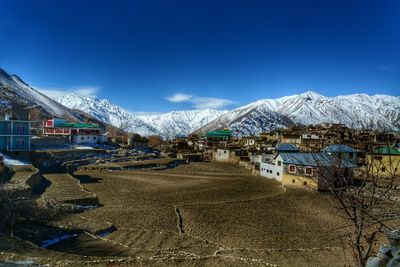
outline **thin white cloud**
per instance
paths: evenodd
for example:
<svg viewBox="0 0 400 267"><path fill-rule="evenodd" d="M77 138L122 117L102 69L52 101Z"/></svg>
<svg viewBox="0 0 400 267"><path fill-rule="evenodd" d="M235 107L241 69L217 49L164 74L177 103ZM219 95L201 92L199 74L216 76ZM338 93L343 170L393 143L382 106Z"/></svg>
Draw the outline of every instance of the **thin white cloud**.
<svg viewBox="0 0 400 267"><path fill-rule="evenodd" d="M195 108L200 109L219 109L227 106L233 104L233 101L225 99L218 98L202 97L196 97L192 99L192 103L194 104Z"/></svg>
<svg viewBox="0 0 400 267"><path fill-rule="evenodd" d="M42 88L34 87L35 89L49 97L55 99L57 99L63 96L71 93L75 93L84 96L89 96L96 97L97 92L101 89L99 87L91 86L87 86L83 87L67 88L62 89L56 88Z"/></svg>
<svg viewBox="0 0 400 267"><path fill-rule="evenodd" d="M186 102L192 99L193 97L193 95L184 94L180 93L177 93L169 97L167 97L167 100L171 102L178 103L182 102Z"/></svg>
<svg viewBox="0 0 400 267"><path fill-rule="evenodd" d="M180 93L177 93L173 95L166 98L169 101L175 103L181 103L183 102L190 103L197 109L220 109L234 103L233 101L226 99L219 98L205 97L194 96L192 95Z"/></svg>

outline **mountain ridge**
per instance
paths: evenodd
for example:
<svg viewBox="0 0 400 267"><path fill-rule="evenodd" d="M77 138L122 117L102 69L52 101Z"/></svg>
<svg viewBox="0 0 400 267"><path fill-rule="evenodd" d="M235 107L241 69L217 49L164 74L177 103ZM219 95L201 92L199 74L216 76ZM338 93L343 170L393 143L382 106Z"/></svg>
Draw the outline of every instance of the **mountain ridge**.
<svg viewBox="0 0 400 267"><path fill-rule="evenodd" d="M377 130L400 131L400 97L380 94L368 95L363 93L331 97L327 97L312 91L274 99L261 99L232 110L195 110L173 111L161 114L145 115L136 115L115 104L108 100L74 94L67 94L56 101L46 96L30 86L16 75L11 75L0 68L0 110L15 106L36 106L44 117L56 116L78 121L90 119L145 136L154 135L159 135L167 139L171 139L179 135L187 135L191 133L203 134L208 131L228 127L232 129L235 135L256 135L262 132L288 127L297 124L316 124L324 122L343 123L352 128L371 128Z"/></svg>

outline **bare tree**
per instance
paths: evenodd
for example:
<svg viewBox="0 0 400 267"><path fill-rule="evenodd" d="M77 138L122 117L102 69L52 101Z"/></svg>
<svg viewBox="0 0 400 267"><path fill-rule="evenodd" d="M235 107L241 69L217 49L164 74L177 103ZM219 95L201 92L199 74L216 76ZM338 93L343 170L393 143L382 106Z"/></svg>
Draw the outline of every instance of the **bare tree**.
<svg viewBox="0 0 400 267"><path fill-rule="evenodd" d="M395 186L398 179L397 171L399 167L400 161L386 155L386 161L376 155L371 154L365 158L364 164L360 167L354 168L350 168L347 160L338 156L334 156L330 157L330 164L321 164L314 170L316 173L315 177L320 187L328 191L333 198L336 207L343 213L346 220L346 224L340 227L347 244L351 250L351 254L357 266L365 266L366 263L372 252L373 246L380 234L384 231L391 230L391 224L396 220L400 218L400 206L396 199L396 194Z"/></svg>
<svg viewBox="0 0 400 267"><path fill-rule="evenodd" d="M118 128L120 129L121 137L122 141L123 139L124 144L127 143L127 138L129 137L129 133L131 122L129 120L125 120L122 118L120 118L120 122L118 126Z"/></svg>

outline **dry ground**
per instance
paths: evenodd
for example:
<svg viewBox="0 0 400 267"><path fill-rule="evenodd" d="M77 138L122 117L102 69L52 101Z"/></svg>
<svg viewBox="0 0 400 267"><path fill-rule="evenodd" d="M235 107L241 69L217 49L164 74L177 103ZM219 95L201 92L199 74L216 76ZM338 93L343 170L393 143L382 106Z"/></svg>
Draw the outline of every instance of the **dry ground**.
<svg viewBox="0 0 400 267"><path fill-rule="evenodd" d="M103 207L88 212L84 215L91 219L111 222L118 228L116 232L106 237L105 241L128 248L135 257L154 258L168 260L179 258L183 260L196 259L201 262L211 258L218 258L262 265L268 264L300 266L332 266L343 265L345 261L341 243L335 240L331 230L344 222L334 212L332 205L325 196L318 192L296 189L285 190L277 182L258 176L251 175L247 170L237 165L218 163L194 163L163 171L130 171L106 173L102 172L77 172L76 176L87 190L97 195Z"/></svg>
<svg viewBox="0 0 400 267"><path fill-rule="evenodd" d="M218 163L194 163L163 171L132 171L102 172L80 171L74 174L86 190L97 195L102 207L75 216L83 216L91 221L109 222L116 226L118 230L103 238L94 240L82 235L78 239L53 247L57 251L69 253L69 263L62 260L63 264L75 266L95 263L106 266L108 260L118 258L122 260L117 265L144 265L219 266L241 266L245 265L264 266L344 266L348 261L349 256L343 254L342 244L334 239L335 235L330 230L344 223L336 213L327 197L317 192L299 189L283 189L279 183L260 176L255 176L245 169L237 165ZM57 253L56 259L64 257ZM37 255L37 251L32 251L31 255ZM61 261L51 262L56 264Z"/></svg>

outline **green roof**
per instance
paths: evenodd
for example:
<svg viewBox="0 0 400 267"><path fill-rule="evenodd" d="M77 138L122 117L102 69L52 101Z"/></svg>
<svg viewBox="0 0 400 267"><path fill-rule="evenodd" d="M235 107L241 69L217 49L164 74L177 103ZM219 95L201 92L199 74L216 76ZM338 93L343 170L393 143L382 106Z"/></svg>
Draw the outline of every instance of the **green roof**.
<svg viewBox="0 0 400 267"><path fill-rule="evenodd" d="M212 131L208 132L206 136L209 137L218 137L225 138L230 137L232 136L232 132L229 130L218 130L216 131Z"/></svg>
<svg viewBox="0 0 400 267"><path fill-rule="evenodd" d="M98 128L100 127L96 124L77 123L67 123L63 124L59 124L54 127L72 128Z"/></svg>
<svg viewBox="0 0 400 267"><path fill-rule="evenodd" d="M380 146L382 147L375 148L373 151L374 154L391 155L400 155L400 151L392 147L388 146Z"/></svg>

